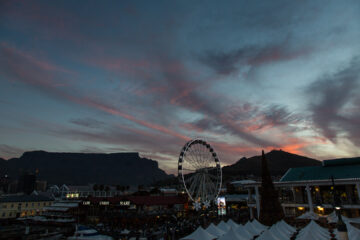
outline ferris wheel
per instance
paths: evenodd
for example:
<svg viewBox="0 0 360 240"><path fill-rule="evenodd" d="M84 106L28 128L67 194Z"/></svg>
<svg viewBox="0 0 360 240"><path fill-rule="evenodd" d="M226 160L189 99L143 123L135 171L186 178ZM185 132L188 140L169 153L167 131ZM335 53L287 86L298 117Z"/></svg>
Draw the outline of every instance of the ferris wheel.
<svg viewBox="0 0 360 240"><path fill-rule="evenodd" d="M199 210L203 205L205 208L209 207L212 201L216 200L221 188L222 180L222 173L219 159L213 148L205 141L201 139L193 139L186 143L182 149L179 157L178 166L178 176L184 187L188 195L193 202L195 209Z"/></svg>

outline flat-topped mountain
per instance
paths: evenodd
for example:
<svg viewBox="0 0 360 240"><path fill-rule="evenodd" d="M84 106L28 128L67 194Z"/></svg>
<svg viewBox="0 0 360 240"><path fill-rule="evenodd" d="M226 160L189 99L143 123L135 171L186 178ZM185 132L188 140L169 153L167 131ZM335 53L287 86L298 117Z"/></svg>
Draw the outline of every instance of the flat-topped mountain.
<svg viewBox="0 0 360 240"><path fill-rule="evenodd" d="M7 174L15 179L23 171L28 171L33 172L38 171L39 178L46 180L50 183L55 184L66 184L75 185L93 183L133 185L147 184L164 179L171 177L159 168L156 161L149 159L140 157L138 153L113 153L109 154L97 153L60 153L40 151L34 151L30 152L25 152L20 158L16 158L0 161L0 174Z"/></svg>

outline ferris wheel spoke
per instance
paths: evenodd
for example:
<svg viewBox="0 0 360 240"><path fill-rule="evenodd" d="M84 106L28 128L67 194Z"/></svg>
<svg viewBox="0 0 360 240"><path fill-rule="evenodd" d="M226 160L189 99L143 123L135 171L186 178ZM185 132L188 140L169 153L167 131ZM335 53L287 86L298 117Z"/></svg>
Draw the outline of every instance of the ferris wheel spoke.
<svg viewBox="0 0 360 240"><path fill-rule="evenodd" d="M203 168L204 168L206 167L204 155L205 155L205 153L204 149L201 144L198 148L200 161Z"/></svg>
<svg viewBox="0 0 360 240"><path fill-rule="evenodd" d="M212 188L212 189L215 194L216 190L216 187L213 181L210 180L210 177L209 179L209 187Z"/></svg>
<svg viewBox="0 0 360 240"><path fill-rule="evenodd" d="M199 175L199 182L198 180L199 185L197 190L198 190L196 193L196 198L197 200L200 196L200 198L202 197L203 187L203 175Z"/></svg>
<svg viewBox="0 0 360 240"><path fill-rule="evenodd" d="M194 180L190 183L189 192L192 197L195 190L198 178L198 177L199 176L195 175L192 180Z"/></svg>
<svg viewBox="0 0 360 240"><path fill-rule="evenodd" d="M193 175L191 176L186 179L185 178L185 182L191 182L194 178L196 175Z"/></svg>
<svg viewBox="0 0 360 240"><path fill-rule="evenodd" d="M196 169L200 168L199 167L193 156L192 157L191 153L190 151L188 155L188 159L187 161L190 165Z"/></svg>
<svg viewBox="0 0 360 240"><path fill-rule="evenodd" d="M189 149L189 159L190 157L192 161L191 161L194 165L196 169L200 169L201 168L198 162L197 155L194 151L193 147L190 146L188 149Z"/></svg>
<svg viewBox="0 0 360 240"><path fill-rule="evenodd" d="M183 170L190 171L194 172L198 170L194 169L182 168Z"/></svg>
<svg viewBox="0 0 360 240"><path fill-rule="evenodd" d="M199 168L202 168L201 161L200 162L200 157L198 149L198 145L196 144L197 145L192 145L192 150L196 159L197 165L198 163Z"/></svg>
<svg viewBox="0 0 360 240"><path fill-rule="evenodd" d="M210 175L206 175L205 180L206 178L206 186L210 189L208 190L212 190L213 191L212 187L213 189L213 183L209 176Z"/></svg>
<svg viewBox="0 0 360 240"><path fill-rule="evenodd" d="M210 174L208 174L209 178L210 178L214 180L218 180L218 177L214 175Z"/></svg>
<svg viewBox="0 0 360 240"><path fill-rule="evenodd" d="M199 166L199 168L203 168L201 161L200 154L199 155L198 145L194 145L193 150L195 154L197 162Z"/></svg>

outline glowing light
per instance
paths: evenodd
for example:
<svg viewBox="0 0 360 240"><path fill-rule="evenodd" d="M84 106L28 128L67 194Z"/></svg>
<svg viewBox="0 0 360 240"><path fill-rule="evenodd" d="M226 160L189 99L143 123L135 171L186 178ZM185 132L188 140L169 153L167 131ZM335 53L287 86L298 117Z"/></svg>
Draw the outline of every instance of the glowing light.
<svg viewBox="0 0 360 240"><path fill-rule="evenodd" d="M324 211L324 208L320 206L317 206L317 209L320 211Z"/></svg>

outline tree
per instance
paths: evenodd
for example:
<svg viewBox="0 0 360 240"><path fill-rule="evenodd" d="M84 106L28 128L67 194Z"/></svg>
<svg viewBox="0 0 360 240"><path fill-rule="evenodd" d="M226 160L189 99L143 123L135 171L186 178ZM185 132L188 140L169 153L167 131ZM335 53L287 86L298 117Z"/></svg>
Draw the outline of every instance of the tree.
<svg viewBox="0 0 360 240"><path fill-rule="evenodd" d="M93 189L95 192L98 191L98 186L99 185L95 184L93 185Z"/></svg>
<svg viewBox="0 0 360 240"><path fill-rule="evenodd" d="M284 213L278 198L278 193L275 188L268 168L267 161L265 157L264 151L262 151L262 179L260 193L261 197L260 202L260 214L259 221L263 224L270 226L274 224L284 218Z"/></svg>

